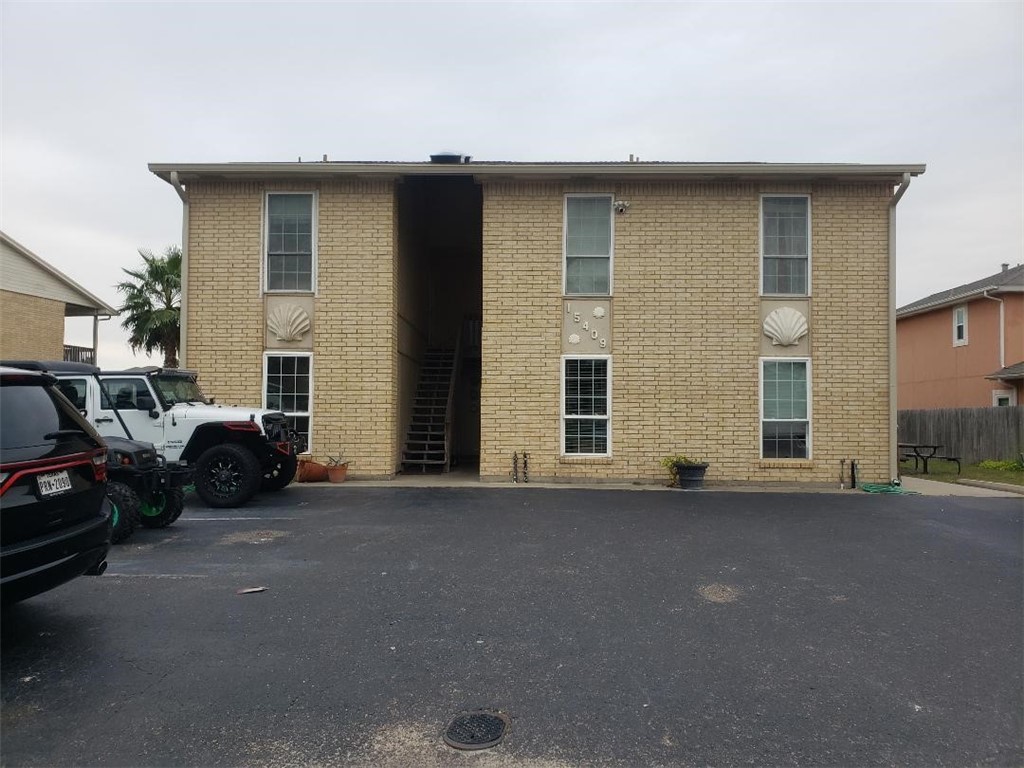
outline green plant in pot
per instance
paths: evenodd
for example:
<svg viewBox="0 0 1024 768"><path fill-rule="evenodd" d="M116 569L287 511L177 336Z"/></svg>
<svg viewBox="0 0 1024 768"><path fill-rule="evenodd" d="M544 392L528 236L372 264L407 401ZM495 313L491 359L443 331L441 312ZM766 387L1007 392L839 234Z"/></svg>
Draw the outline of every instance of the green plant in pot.
<svg viewBox="0 0 1024 768"><path fill-rule="evenodd" d="M665 468L669 470L673 485L685 489L702 488L705 474L709 464L703 461L691 458L682 454L675 454L663 458L660 463Z"/></svg>

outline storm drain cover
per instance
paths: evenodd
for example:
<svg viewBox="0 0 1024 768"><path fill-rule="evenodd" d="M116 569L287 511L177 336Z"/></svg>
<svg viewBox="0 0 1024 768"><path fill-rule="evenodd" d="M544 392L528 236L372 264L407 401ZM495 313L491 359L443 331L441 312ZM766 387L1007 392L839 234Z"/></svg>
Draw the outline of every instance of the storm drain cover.
<svg viewBox="0 0 1024 768"><path fill-rule="evenodd" d="M504 714L490 711L473 711L456 716L447 727L443 737L446 744L456 749L467 750L476 750L489 748L498 744L504 737L509 725L508 717Z"/></svg>

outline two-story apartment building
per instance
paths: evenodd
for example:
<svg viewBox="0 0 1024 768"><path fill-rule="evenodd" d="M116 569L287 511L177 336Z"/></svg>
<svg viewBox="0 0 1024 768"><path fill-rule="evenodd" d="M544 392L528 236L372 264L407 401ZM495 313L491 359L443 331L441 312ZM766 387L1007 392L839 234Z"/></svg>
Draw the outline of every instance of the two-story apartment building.
<svg viewBox="0 0 1024 768"><path fill-rule="evenodd" d="M220 400L282 408L306 434L315 457L346 456L353 477L385 477L455 460L478 467L481 479L505 479L525 451L531 480L661 481L660 457L681 452L710 462L709 481L833 483L841 460L857 459L865 481L895 477L895 315L893 299L893 229L896 203L924 165L474 162L445 154L420 163L344 162L153 164L150 170L174 186L184 204L183 361Z"/></svg>
<svg viewBox="0 0 1024 768"><path fill-rule="evenodd" d="M921 409L1010 405L1024 404L1022 389L1024 382L1024 265L1003 264L1001 271L975 281L933 294L897 309L898 405L900 409Z"/></svg>

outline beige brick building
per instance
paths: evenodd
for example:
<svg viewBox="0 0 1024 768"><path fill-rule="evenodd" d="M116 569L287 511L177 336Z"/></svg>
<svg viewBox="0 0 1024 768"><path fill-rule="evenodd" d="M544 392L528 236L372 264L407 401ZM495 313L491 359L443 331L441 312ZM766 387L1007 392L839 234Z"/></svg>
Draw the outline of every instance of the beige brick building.
<svg viewBox="0 0 1024 768"><path fill-rule="evenodd" d="M708 482L837 482L840 460L856 459L865 482L895 477L893 230L896 203L923 166L658 163L490 163L443 155L425 163L248 163L150 166L155 174L174 185L186 206L182 363L198 371L203 386L221 402L260 403L286 411L309 436L314 457L345 456L355 477L388 477L430 461L478 468L482 479L508 479L515 454L528 454L530 480L664 481L660 457L680 453L709 461Z"/></svg>
<svg viewBox="0 0 1024 768"><path fill-rule="evenodd" d="M94 363L99 321L117 314L117 310L100 300L26 247L0 231L0 359L16 359L71 360ZM65 345L65 317L93 317L93 346L89 348Z"/></svg>

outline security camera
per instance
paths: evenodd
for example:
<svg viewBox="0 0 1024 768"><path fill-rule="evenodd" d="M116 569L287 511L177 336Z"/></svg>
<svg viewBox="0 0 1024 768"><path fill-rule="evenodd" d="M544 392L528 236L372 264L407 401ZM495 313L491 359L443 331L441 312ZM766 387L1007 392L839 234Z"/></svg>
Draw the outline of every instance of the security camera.
<svg viewBox="0 0 1024 768"><path fill-rule="evenodd" d="M613 202L614 211L619 214L623 214L629 209L630 203L626 201L621 200L617 200Z"/></svg>

